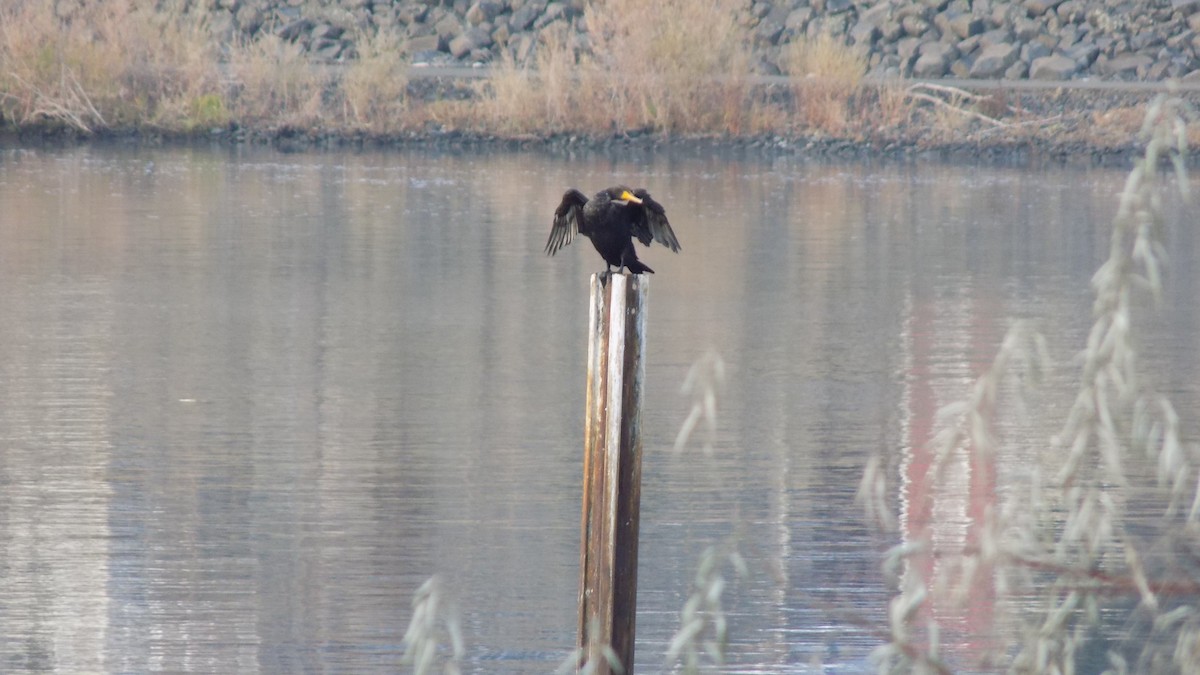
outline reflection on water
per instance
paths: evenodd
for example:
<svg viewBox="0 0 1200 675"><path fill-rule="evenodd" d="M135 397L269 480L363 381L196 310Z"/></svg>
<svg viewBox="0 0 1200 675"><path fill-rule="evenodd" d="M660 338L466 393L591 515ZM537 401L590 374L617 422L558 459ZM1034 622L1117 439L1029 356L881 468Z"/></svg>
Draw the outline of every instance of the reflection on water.
<svg viewBox="0 0 1200 675"><path fill-rule="evenodd" d="M1064 361L1080 346L1089 318L1088 279L1104 253L1120 172L855 165L671 156L624 161L600 156L351 154L306 155L86 148L0 154L0 626L0 669L10 671L396 672L414 591L429 574L440 573L458 601L472 672L551 672L574 642L587 282L603 263L584 241L547 260L541 253L555 204L569 185L590 192L616 181L647 186L666 206L684 249L678 257L657 246L642 257L658 271L651 284L637 654L643 670L657 671L702 549L735 536L752 572L727 590L731 669L791 673L817 663L840 672L858 672L885 631L891 584L879 570L879 552L893 542L867 528L853 497L866 456L881 448L919 464L937 407L959 396L989 362L1012 316L1037 319ZM1172 233L1173 268L1155 375L1183 411L1196 408L1196 244L1190 230ZM728 362L713 456L669 451L690 402L677 391L689 365L711 347ZM963 466L960 497L936 506L937 536L966 538L977 511L1020 476L1025 457L1011 457L981 486Z"/></svg>

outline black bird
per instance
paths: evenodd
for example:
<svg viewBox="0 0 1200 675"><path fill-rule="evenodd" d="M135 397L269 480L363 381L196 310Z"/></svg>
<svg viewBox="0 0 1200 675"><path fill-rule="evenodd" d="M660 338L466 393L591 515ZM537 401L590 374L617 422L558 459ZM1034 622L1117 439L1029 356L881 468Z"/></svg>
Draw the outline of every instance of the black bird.
<svg viewBox="0 0 1200 675"><path fill-rule="evenodd" d="M632 239L636 237L642 244L648 246L656 240L677 253L680 249L678 241L666 217L664 207L653 199L645 189L634 190L624 186L615 186L599 192L589 200L581 191L573 188L564 193L562 201L556 210L552 228L545 250L550 256L571 242L576 233L587 236L607 263L606 271L611 271L611 266L618 266L618 272L627 267L634 274L654 271L637 259Z"/></svg>

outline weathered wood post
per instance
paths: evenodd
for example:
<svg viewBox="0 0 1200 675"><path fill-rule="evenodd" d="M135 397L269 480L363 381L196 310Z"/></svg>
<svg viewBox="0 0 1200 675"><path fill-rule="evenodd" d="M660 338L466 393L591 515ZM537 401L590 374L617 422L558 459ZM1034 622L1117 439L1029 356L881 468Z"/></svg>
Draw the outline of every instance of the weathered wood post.
<svg viewBox="0 0 1200 675"><path fill-rule="evenodd" d="M578 642L585 656L597 646L610 646L627 674L632 673L635 627L641 463L640 418L644 367L645 306L649 280L645 276L601 273L592 275L590 307L582 519L581 571ZM594 652L591 656L598 673L609 674L608 662Z"/></svg>

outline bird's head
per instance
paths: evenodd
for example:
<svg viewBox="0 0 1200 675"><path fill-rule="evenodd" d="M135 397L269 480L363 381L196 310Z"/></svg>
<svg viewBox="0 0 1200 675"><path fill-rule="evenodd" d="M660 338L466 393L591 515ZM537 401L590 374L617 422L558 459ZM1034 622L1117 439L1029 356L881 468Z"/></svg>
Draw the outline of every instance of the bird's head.
<svg viewBox="0 0 1200 675"><path fill-rule="evenodd" d="M624 206L631 203L638 204L642 204L643 200L635 195L631 189L623 186L610 188L610 195L613 202Z"/></svg>

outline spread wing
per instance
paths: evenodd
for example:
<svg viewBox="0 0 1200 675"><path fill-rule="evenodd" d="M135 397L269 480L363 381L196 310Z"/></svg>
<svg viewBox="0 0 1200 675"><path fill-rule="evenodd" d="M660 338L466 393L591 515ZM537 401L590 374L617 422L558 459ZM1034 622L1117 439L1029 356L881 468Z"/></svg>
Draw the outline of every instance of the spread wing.
<svg viewBox="0 0 1200 675"><path fill-rule="evenodd" d="M636 189L633 194L643 201L633 226L633 232L642 244L649 246L654 241L658 241L674 252L678 252L681 247L667 219L664 207L650 196L646 189Z"/></svg>
<svg viewBox="0 0 1200 675"><path fill-rule="evenodd" d="M552 228L544 251L549 255L553 255L564 246L570 243L575 235L579 233L583 220L583 207L588 200L585 194L573 188L564 193L562 201L555 212Z"/></svg>

